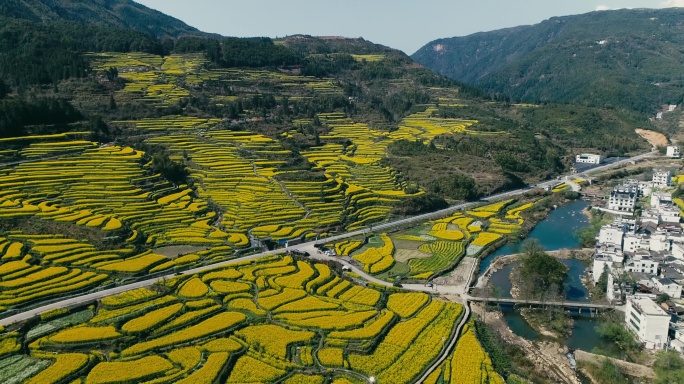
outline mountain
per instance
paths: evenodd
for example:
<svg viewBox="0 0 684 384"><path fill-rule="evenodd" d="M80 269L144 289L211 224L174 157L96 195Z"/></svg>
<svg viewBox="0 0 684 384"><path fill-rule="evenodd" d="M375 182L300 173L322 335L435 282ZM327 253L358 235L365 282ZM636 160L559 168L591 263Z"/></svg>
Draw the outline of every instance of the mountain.
<svg viewBox="0 0 684 384"><path fill-rule="evenodd" d="M0 90L4 82L11 91L0 104L0 136L9 137L45 133L61 133L66 129L92 130L92 140L102 142L116 141L153 153L161 146L135 142L138 132L115 122L172 116L219 119L229 126L256 132L277 141L288 152L280 170L299 180L348 177L370 180L381 162L383 171L391 168L391 182L383 189L422 190L451 201L469 199L550 177L568 168L576 153L584 151L621 156L647 148L647 143L634 133L634 127L649 127L648 119L628 111L582 106L515 104L497 102L479 90L442 76L418 64L402 52L361 39L299 35L282 39L186 36L170 39L146 34L137 27L120 27L116 14L121 15L121 25L136 25L141 19L149 30L171 31L178 21L149 10L155 18L126 16L135 9L149 13L132 2L33 2L15 0L12 7L5 5L5 22L0 25ZM345 157L329 170L310 160L312 148L337 148ZM171 164L159 160L169 175L179 174ZM103 23L109 17L117 22Z"/></svg>
<svg viewBox="0 0 684 384"><path fill-rule="evenodd" d="M644 113L653 113L664 104L676 104L682 101L684 90L683 66L684 62L684 9L673 8L660 10L646 9L603 11L564 17L555 17L537 24L432 41L411 56L415 61L445 76L480 87L488 92L501 93L514 99L529 102L568 102L595 106L628 108Z"/></svg>
<svg viewBox="0 0 684 384"><path fill-rule="evenodd" d="M182 35L204 35L203 33L179 20L130 0L3 0L0 4L0 17L23 19L35 22L44 23L59 21L68 21L84 23L94 23L99 25L133 30L158 37L178 37Z"/></svg>

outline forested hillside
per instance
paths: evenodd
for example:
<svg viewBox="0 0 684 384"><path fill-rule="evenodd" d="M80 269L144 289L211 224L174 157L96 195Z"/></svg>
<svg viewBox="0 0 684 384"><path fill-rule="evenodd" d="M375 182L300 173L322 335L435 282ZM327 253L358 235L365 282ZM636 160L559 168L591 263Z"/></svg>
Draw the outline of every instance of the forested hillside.
<svg viewBox="0 0 684 384"><path fill-rule="evenodd" d="M37 23L47 23L57 21L70 21L133 30L158 37L178 37L182 35L205 35L205 34L179 20L130 0L52 0L48 1L34 0L3 0L0 4L0 16L4 17L28 20Z"/></svg>
<svg viewBox="0 0 684 384"><path fill-rule="evenodd" d="M439 39L427 44L411 57L417 62L446 76L516 100L533 103L548 102L572 103L600 107L625 108L653 115L663 104L680 104L684 95L684 80L681 76L684 60L681 47L684 42L684 9L673 8L660 10L644 9L605 11L565 17L554 17L539 24L476 34L468 36Z"/></svg>
<svg viewBox="0 0 684 384"><path fill-rule="evenodd" d="M3 1L0 23L0 334L0 382L117 384L142 382L171 383L257 382L294 384L520 382L519 377L547 376L530 372L535 365L517 352L515 362L502 358L500 352L468 318L470 305L441 300L429 283L437 276L455 272L448 293L465 289L480 258L510 239L516 241L553 207L578 195L559 181L551 191L532 189L430 219L413 218L410 227L398 228L398 219L440 209L555 176L568 169L576 153L588 151L622 156L651 149L633 130L649 126L648 120L634 111L582 105L515 103L434 73L399 51L360 39L298 35L281 39L220 37L196 33L182 23L128 1ZM395 229L380 234L376 223L391 222Z"/></svg>

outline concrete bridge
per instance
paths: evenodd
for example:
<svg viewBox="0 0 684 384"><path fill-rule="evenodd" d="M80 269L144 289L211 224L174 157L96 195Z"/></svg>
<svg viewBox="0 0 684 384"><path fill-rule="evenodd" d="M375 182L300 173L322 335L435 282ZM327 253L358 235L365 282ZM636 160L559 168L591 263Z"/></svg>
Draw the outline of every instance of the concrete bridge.
<svg viewBox="0 0 684 384"><path fill-rule="evenodd" d="M545 301L521 299L504 298L482 297L467 296L467 300L477 302L501 303L504 304L515 304L535 306L557 306L569 308L607 309L619 309L619 308L609 304L600 304L585 302L563 301Z"/></svg>

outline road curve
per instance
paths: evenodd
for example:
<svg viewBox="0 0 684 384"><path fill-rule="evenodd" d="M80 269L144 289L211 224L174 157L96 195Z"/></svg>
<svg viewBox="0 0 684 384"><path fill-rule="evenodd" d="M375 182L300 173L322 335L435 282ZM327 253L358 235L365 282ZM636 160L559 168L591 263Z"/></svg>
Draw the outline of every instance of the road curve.
<svg viewBox="0 0 684 384"><path fill-rule="evenodd" d="M96 292L86 294L41 306L1 319L0 325L5 326L13 323L27 320L42 313L53 309L71 307L101 299L105 297L131 290L155 284L161 280L173 278L177 274L169 274L164 276L146 280ZM427 221L432 219L446 216L458 210L466 209L480 202L470 202L456 205L440 210L373 226L372 230L381 230L395 226ZM311 258L318 260L333 260L351 267L354 272L373 283L385 286L391 286L391 284L369 275L358 268L338 258L330 257L315 252L313 245L317 242L309 242L290 247L291 249L306 250L311 254ZM239 262L257 259L265 256L284 252L280 249L246 256L214 264L199 267L182 272L183 275L198 273ZM654 151L622 160L618 162L602 166L577 174L581 176L586 175L652 156L656 151ZM527 192L530 188L526 188L495 194L482 200L488 201L517 196ZM328 237L324 241L328 242L340 240L355 236L363 235L368 229L362 229ZM432 290L421 285L407 285L403 287L409 290L432 292ZM531 187L547 187L557 184L559 180L550 180L536 184Z"/></svg>

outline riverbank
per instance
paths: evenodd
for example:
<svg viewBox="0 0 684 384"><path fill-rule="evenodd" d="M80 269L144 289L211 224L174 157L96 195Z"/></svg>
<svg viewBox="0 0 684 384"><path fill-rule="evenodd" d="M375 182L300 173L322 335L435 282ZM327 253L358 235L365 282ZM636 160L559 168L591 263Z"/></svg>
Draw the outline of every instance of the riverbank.
<svg viewBox="0 0 684 384"><path fill-rule="evenodd" d="M577 376L575 372L571 369L565 356L567 348L556 342L542 341L538 342L528 340L515 334L507 325L500 311L487 312L482 304L472 304L472 311L478 315L480 320L489 325L498 332L504 342L516 346L534 366L535 371L551 382L570 384L583 384Z"/></svg>
<svg viewBox="0 0 684 384"><path fill-rule="evenodd" d="M519 261L522 254L518 253L516 254L499 256L494 259L486 270L478 276L478 279L474 288L482 288L486 287L490 280L492 275L509 265ZM592 248L586 248L582 249L564 249L553 251L547 251L546 253L560 260L567 260L574 259L586 261L591 259L594 249Z"/></svg>

